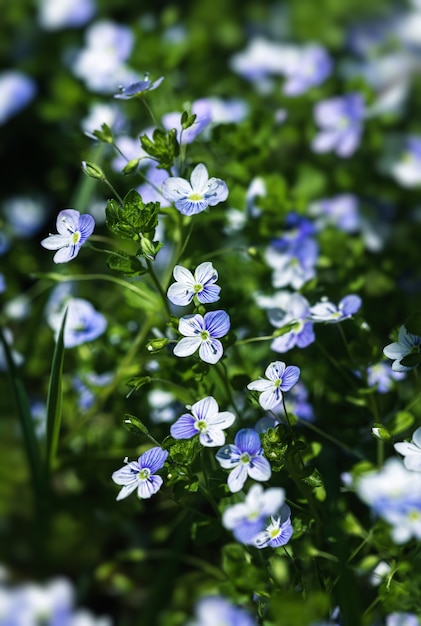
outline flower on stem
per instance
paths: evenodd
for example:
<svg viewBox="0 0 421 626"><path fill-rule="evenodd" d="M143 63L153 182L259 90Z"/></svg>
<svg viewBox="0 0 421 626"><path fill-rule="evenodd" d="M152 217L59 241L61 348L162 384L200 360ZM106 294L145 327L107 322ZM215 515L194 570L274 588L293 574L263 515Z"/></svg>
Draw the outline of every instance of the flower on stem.
<svg viewBox="0 0 421 626"><path fill-rule="evenodd" d="M210 447L225 444L225 433L222 431L232 425L235 420L235 415L230 412L219 412L219 407L214 397L208 396L193 404L190 408L191 413L183 414L170 428L171 436L177 439L189 439L198 434L200 442L203 446Z"/></svg>
<svg viewBox="0 0 421 626"><path fill-rule="evenodd" d="M54 263L64 263L74 259L77 255L81 247L91 235L95 226L95 219L90 215L86 214L80 215L79 211L71 209L66 209L59 212L56 223L57 230L59 234L55 235L51 234L40 242L44 248L57 251L53 258Z"/></svg>
<svg viewBox="0 0 421 626"><path fill-rule="evenodd" d="M184 316L179 321L179 331L184 337L177 344L174 349L174 355L181 357L191 356L199 348L199 356L204 362L214 364L219 361L223 354L223 347L219 339L228 333L230 326L230 319L228 315L225 311L220 310L206 313L203 318L200 314Z"/></svg>
<svg viewBox="0 0 421 626"><path fill-rule="evenodd" d="M190 178L190 183L181 177L170 177L163 182L162 187L162 194L169 201L174 203L177 210L184 215L193 215L202 212L209 206L214 206L220 202L225 201L228 196L228 189L226 183L220 179L213 177L209 179L207 168L204 164L200 163L194 169Z"/></svg>
<svg viewBox="0 0 421 626"><path fill-rule="evenodd" d="M284 502L285 496L285 491L281 488L271 488L264 491L260 484L254 484L250 489L246 497L244 502L235 504L225 509L222 518L222 523L225 528L232 531L236 540L247 545L254 545L254 541L256 537L265 527L265 522L268 517L277 513Z"/></svg>
<svg viewBox="0 0 421 626"><path fill-rule="evenodd" d="M413 433L411 442L407 442L407 441L395 443L394 446L395 450L404 457L404 464L406 469L421 472L421 426Z"/></svg>
<svg viewBox="0 0 421 626"><path fill-rule="evenodd" d="M193 275L189 270L179 265L174 266L173 275L176 281L169 288L167 294L168 299L175 305L184 306L190 304L195 296L201 304L208 304L219 300L220 287L214 284L218 279L218 274L211 262L204 262L197 267Z"/></svg>
<svg viewBox="0 0 421 626"><path fill-rule="evenodd" d="M323 299L318 303L310 308L310 318L315 322L337 323L345 320L351 318L353 314L357 312L361 306L362 302L361 298L355 294L351 294L341 299L341 300L337 306L326 299Z"/></svg>
<svg viewBox="0 0 421 626"><path fill-rule="evenodd" d="M271 523L261 532L256 537L254 543L257 548L262 548L269 547L276 548L287 544L293 534L293 530L290 518L291 511L289 505L284 504L278 517L271 516Z"/></svg>
<svg viewBox="0 0 421 626"><path fill-rule="evenodd" d="M269 461L263 457L263 451L258 433L252 429L242 429L236 433L234 444L229 444L219 449L215 456L222 468L231 470L228 479L228 486L231 492L235 493L241 490L248 476L254 480L261 481L267 481L271 476L271 467Z"/></svg>
<svg viewBox="0 0 421 626"><path fill-rule="evenodd" d="M122 99L130 99L136 97L141 97L147 92L152 91L158 88L163 81L164 77L159 78L153 82L149 79L149 74L145 73L143 81L134 82L126 87L120 87L119 93L115 94L113 98Z"/></svg>
<svg viewBox="0 0 421 626"><path fill-rule="evenodd" d="M400 364L403 358L412 354L419 354L421 349L421 337L408 332L405 326L401 326L398 335L398 341L388 345L382 350L385 356L393 360L392 366L392 370L396 372L404 372L409 371L417 367L418 363L412 366L407 366Z"/></svg>
<svg viewBox="0 0 421 626"><path fill-rule="evenodd" d="M123 486L116 498L117 501L125 498L137 489L137 494L140 499L145 499L149 498L159 490L163 483L162 478L155 473L162 468L168 456L168 452L159 447L155 447L148 450L139 457L137 461L129 462L125 460L126 465L116 471L112 475L112 480L117 484Z"/></svg>
<svg viewBox="0 0 421 626"><path fill-rule="evenodd" d="M362 121L364 116L364 103L361 94L356 92L348 94L342 97L335 97L319 102L315 107L314 112L315 120L321 129L312 142L312 148L315 153L324 153L333 151L340 157L344 158L352 156L358 147L360 143L363 127Z"/></svg>
<svg viewBox="0 0 421 626"><path fill-rule="evenodd" d="M263 409L268 410L274 409L282 402L283 392L288 391L295 385L299 378L300 374L300 369L296 366L287 366L283 361L276 361L269 364L265 372L266 379L262 378L251 382L247 385L248 389L262 392L259 398L259 402Z"/></svg>

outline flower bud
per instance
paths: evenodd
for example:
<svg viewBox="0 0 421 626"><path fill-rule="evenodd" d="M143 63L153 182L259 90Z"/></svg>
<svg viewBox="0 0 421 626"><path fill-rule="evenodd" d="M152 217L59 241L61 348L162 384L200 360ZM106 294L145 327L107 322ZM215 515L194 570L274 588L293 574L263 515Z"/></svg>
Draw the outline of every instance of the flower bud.
<svg viewBox="0 0 421 626"><path fill-rule="evenodd" d="M82 167L82 171L88 176L95 179L101 180L105 180L105 176L101 168L97 165L91 162L87 161L83 161L81 165Z"/></svg>

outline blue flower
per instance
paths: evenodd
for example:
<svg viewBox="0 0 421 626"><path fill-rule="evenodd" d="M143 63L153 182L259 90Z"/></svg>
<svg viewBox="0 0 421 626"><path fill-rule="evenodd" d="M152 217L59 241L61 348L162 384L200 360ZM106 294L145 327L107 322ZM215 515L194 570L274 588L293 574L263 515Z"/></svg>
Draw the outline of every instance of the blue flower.
<svg viewBox="0 0 421 626"><path fill-rule="evenodd" d="M200 314L185 316L179 320L179 332L186 337L183 337L174 348L174 354L180 357L184 357L192 355L199 348L199 357L205 362L213 364L220 360L223 354L223 347L219 339L228 333L230 326L230 320L228 315L225 311L220 310L206 313L203 318Z"/></svg>
<svg viewBox="0 0 421 626"><path fill-rule="evenodd" d="M394 371L389 363L383 361L367 367L367 382L369 387L376 387L379 393L387 393L393 386L394 381L402 380L405 376L405 372L400 372Z"/></svg>
<svg viewBox="0 0 421 626"><path fill-rule="evenodd" d="M362 303L361 298L355 294L351 294L341 299L338 306L335 305L326 299L323 299L318 303L310 308L310 318L315 322L336 323L341 322L352 317L359 309Z"/></svg>
<svg viewBox="0 0 421 626"><path fill-rule="evenodd" d="M294 386L298 380L300 375L300 369L296 366L287 366L283 361L276 361L269 364L265 372L266 379L262 378L251 382L247 385L248 389L262 392L259 398L260 405L266 410L270 410L275 408L282 402L283 392L290 390Z"/></svg>
<svg viewBox="0 0 421 626"><path fill-rule="evenodd" d="M71 209L67 209L59 212L56 224L57 230L59 234L55 235L51 234L40 242L44 248L57 251L53 258L54 263L64 263L74 259L77 255L81 247L91 235L95 226L95 221L93 217L87 214L80 215L79 211Z"/></svg>
<svg viewBox="0 0 421 626"><path fill-rule="evenodd" d="M316 225L319 231L323 231L328 226L333 226L347 233L356 233L360 228L362 223L358 207L358 200L356 196L347 193L335 196L331 198L326 198L313 203L309 206L309 213L316 218Z"/></svg>
<svg viewBox="0 0 421 626"><path fill-rule="evenodd" d="M287 544L293 534L293 530L290 518L291 511L289 505L284 504L278 517L271 516L271 523L261 532L257 535L254 542L256 547L261 548L269 547L276 548Z"/></svg>
<svg viewBox="0 0 421 626"><path fill-rule="evenodd" d="M332 73L332 61L327 51L321 45L309 45L300 50L295 54L289 55L284 71L287 80L283 87L284 94L288 96L297 96L304 93L314 86L320 85Z"/></svg>
<svg viewBox="0 0 421 626"><path fill-rule="evenodd" d="M204 262L197 267L193 275L190 271L180 265L176 265L173 271L173 276L177 282L171 285L168 290L167 295L168 299L175 305L184 306L190 304L195 295L201 304L208 304L219 300L220 287L214 284L218 279L218 274L211 262Z"/></svg>
<svg viewBox="0 0 421 626"><path fill-rule="evenodd" d="M195 608L195 621L189 622L188 626L214 626L218 624L225 626L256 626L256 622L245 609L234 605L222 596L207 596L200 599Z"/></svg>
<svg viewBox="0 0 421 626"><path fill-rule="evenodd" d="M191 114L196 116L194 123L186 129L182 129L181 122L181 114L178 112L169 112L162 117L162 123L164 128L168 130L175 129L177 132L177 140L183 144L189 144L193 142L198 134L212 122L212 115L210 99L202 98L192 103L191 110Z"/></svg>
<svg viewBox="0 0 421 626"><path fill-rule="evenodd" d="M363 99L360 93L351 93L341 97L335 97L318 103L315 107L314 112L315 120L321 129L312 142L312 148L314 152L321 153L334 151L338 156L343 158L351 156L359 146L363 129L364 105Z"/></svg>
<svg viewBox="0 0 421 626"><path fill-rule="evenodd" d="M168 452L159 447L155 447L148 450L139 457L137 461L129 462L125 460L126 465L116 471L112 475L112 480L117 484L123 486L116 498L118 500L125 498L137 489L137 496L142 499L146 499L157 493L163 483L162 478L155 473L162 468L168 456Z"/></svg>
<svg viewBox="0 0 421 626"><path fill-rule="evenodd" d="M198 434L201 445L208 447L218 446L225 444L225 435L224 430L233 424L235 420L235 414L228 412L219 412L219 407L214 397L208 396L193 404L190 408L191 413L183 414L171 427L170 431L172 436L176 439L190 439Z"/></svg>
<svg viewBox="0 0 421 626"><path fill-rule="evenodd" d="M228 486L231 492L235 493L241 490L248 476L254 480L261 481L267 481L271 476L271 467L269 461L263 457L263 451L258 433L252 429L242 429L236 433L234 444L230 444L223 447L216 453L216 457L221 466L225 469L233 470L229 473L228 482Z"/></svg>
<svg viewBox="0 0 421 626"><path fill-rule="evenodd" d="M12 117L20 112L23 108L27 106L34 97L36 93L36 86L33 80L19 71L9 70L4 72L0 73L0 125L6 123Z"/></svg>
<svg viewBox="0 0 421 626"><path fill-rule="evenodd" d="M415 187L421 185L421 176L420 172L421 162L421 136L413 135L406 138L404 148L397 161L390 166L390 172L397 182L404 187L409 188Z"/></svg>
<svg viewBox="0 0 421 626"><path fill-rule="evenodd" d="M315 340L315 336L312 322L308 320L309 304L305 297L297 293L281 292L276 295L275 299L279 304L268 310L268 315L270 323L276 328L280 328L294 321L296 325L288 332L274 339L271 344L271 349L276 352L283 353L288 351L294 347L304 348L311 344Z"/></svg>
<svg viewBox="0 0 421 626"><path fill-rule="evenodd" d="M146 73L142 81L135 82L131 84L126 87L120 87L119 93L114 95L114 98L121 99L130 99L136 97L141 97L145 93L157 89L163 81L165 77L161 77L153 82L149 79L149 75L150 74Z"/></svg>
<svg viewBox="0 0 421 626"><path fill-rule="evenodd" d="M236 540L247 545L254 545L256 536L265 529L265 522L268 517L277 513L284 502L285 498L285 491L281 488L269 488L265 492L260 484L253 484L246 497L244 502L238 503L228 507L224 512L222 518L222 523L225 528L232 531Z"/></svg>
<svg viewBox="0 0 421 626"><path fill-rule="evenodd" d="M193 215L202 212L209 206L214 206L220 202L225 201L228 196L228 189L226 183L220 179L213 177L209 179L208 172L206 166L201 163L196 166L191 174L190 183L181 177L170 177L163 182L162 187L162 194L169 201L174 203L176 208L184 215Z"/></svg>
<svg viewBox="0 0 421 626"><path fill-rule="evenodd" d="M66 302L67 310L67 315L64 332L64 347L71 348L93 340L103 334L107 326L106 318L94 308L92 304L86 300L78 298L72 298ZM48 322L57 335L61 326L63 317L63 309L50 312L48 318Z"/></svg>
<svg viewBox="0 0 421 626"><path fill-rule="evenodd" d="M398 341L388 345L382 350L385 356L393 360L392 366L392 370L396 372L405 372L414 369L418 365L410 366L405 366L401 364L403 358L411 354L419 354L421 350L421 337L410 333L406 330L405 326L401 326L398 335Z"/></svg>

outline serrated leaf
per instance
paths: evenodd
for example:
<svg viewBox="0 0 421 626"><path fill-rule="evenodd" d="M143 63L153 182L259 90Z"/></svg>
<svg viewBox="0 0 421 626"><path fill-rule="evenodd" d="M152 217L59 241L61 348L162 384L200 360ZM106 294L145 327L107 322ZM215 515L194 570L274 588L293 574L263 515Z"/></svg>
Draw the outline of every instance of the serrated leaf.
<svg viewBox="0 0 421 626"><path fill-rule="evenodd" d="M139 260L135 257L128 255L125 257L120 254L112 255L107 258L106 262L108 267L113 270L121 273L126 276L137 276L146 273L147 269L142 266Z"/></svg>

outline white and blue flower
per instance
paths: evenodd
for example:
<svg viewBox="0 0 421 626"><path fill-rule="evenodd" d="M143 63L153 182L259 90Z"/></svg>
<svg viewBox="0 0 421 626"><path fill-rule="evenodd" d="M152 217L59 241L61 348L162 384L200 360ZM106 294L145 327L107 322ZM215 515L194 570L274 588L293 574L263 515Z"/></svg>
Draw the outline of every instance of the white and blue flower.
<svg viewBox="0 0 421 626"><path fill-rule="evenodd" d="M162 194L169 201L174 203L177 210L184 215L193 215L202 212L209 206L213 206L226 200L229 192L226 183L218 178L209 178L208 172L206 166L200 162L194 169L190 178L190 183L186 180L180 177L170 177L163 182L162 187Z"/></svg>
<svg viewBox="0 0 421 626"><path fill-rule="evenodd" d="M190 408L191 413L184 413L170 428L171 436L177 439L189 439L199 434L200 444L207 447L220 446L225 443L225 435L224 430L233 424L235 420L235 415L229 411L220 412L216 401L212 396L208 396L193 404Z"/></svg>
<svg viewBox="0 0 421 626"><path fill-rule="evenodd" d="M141 499L148 499L158 491L163 483L163 479L155 473L162 468L168 456L168 452L159 447L155 447L148 450L139 457L137 461L125 462L127 464L112 474L112 480L117 484L123 486L116 498L118 500L125 498L137 489L137 496Z"/></svg>
<svg viewBox="0 0 421 626"><path fill-rule="evenodd" d="M234 493L240 491L249 477L257 481L266 481L270 479L271 475L271 467L269 461L263 457L263 451L258 433L254 430L245 428L237 432L234 440L234 444L230 444L223 447L216 453L216 457L222 468L231 470L228 479L228 486L230 491Z"/></svg>

